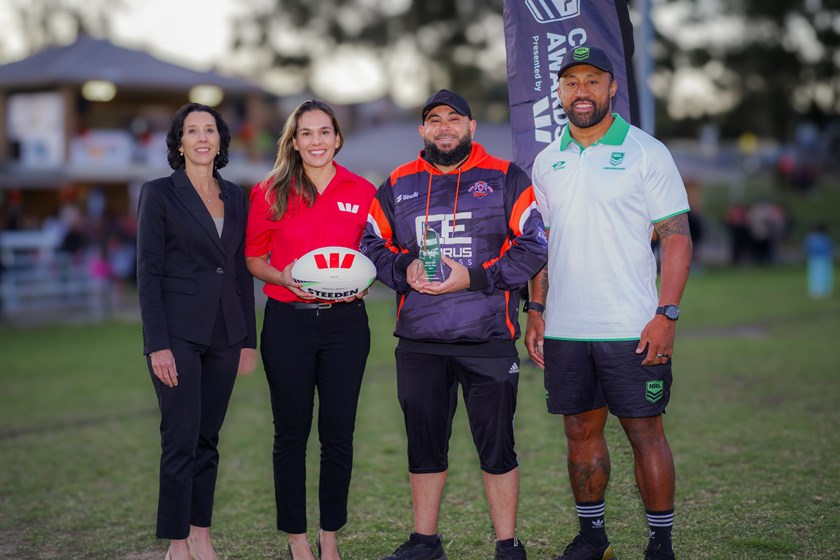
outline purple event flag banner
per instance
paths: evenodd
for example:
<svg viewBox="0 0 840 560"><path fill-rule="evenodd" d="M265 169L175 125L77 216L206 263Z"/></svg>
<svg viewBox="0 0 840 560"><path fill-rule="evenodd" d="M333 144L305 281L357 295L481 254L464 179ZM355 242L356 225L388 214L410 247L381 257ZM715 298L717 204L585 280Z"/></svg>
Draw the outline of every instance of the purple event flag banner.
<svg viewBox="0 0 840 560"><path fill-rule="evenodd" d="M514 161L530 175L534 159L539 152L558 137L567 120L557 94L558 81L557 72L574 48L581 46L601 47L611 59L619 86L613 105L613 111L620 113L629 123L638 124L638 109L632 61L634 47L632 27L626 0L505 0L504 16L510 112Z"/></svg>

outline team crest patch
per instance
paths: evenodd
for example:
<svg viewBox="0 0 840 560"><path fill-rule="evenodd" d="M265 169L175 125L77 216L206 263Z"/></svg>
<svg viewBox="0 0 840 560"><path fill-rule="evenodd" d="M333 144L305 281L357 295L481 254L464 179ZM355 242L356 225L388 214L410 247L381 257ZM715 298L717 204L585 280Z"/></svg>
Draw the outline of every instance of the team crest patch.
<svg viewBox="0 0 840 560"><path fill-rule="evenodd" d="M610 165L615 166L622 164L624 160L625 154L624 152L613 152L610 157Z"/></svg>
<svg viewBox="0 0 840 560"><path fill-rule="evenodd" d="M653 381L648 381L646 384L646 398L649 402L654 403L658 402L662 397L664 393L664 381L660 380L655 380Z"/></svg>
<svg viewBox="0 0 840 560"><path fill-rule="evenodd" d="M556 171L565 168L566 162L564 159L553 164L552 165L552 170Z"/></svg>
<svg viewBox="0 0 840 560"><path fill-rule="evenodd" d="M579 61L585 60L589 58L590 51L590 47L577 47L573 52L573 56L574 60Z"/></svg>
<svg viewBox="0 0 840 560"><path fill-rule="evenodd" d="M483 181L478 181L467 190L476 198L482 198L494 192L493 188L487 183Z"/></svg>

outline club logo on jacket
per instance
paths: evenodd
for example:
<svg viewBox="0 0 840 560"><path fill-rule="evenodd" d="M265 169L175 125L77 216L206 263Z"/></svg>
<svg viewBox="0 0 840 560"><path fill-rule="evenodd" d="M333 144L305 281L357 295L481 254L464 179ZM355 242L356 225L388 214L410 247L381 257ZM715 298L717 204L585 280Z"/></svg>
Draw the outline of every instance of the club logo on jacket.
<svg viewBox="0 0 840 560"><path fill-rule="evenodd" d="M359 210L359 205L357 204L345 203L341 202L337 202L339 209L343 212L347 212L356 214Z"/></svg>
<svg viewBox="0 0 840 560"><path fill-rule="evenodd" d="M467 190L476 198L482 198L494 192L493 188L489 184L484 181L477 181Z"/></svg>

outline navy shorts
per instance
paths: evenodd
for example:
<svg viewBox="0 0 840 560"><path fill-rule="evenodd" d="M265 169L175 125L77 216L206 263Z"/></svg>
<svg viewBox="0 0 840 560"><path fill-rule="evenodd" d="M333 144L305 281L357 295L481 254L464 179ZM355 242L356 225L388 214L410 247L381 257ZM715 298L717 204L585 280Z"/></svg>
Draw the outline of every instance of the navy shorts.
<svg viewBox="0 0 840 560"><path fill-rule="evenodd" d="M458 385L462 387L470 427L482 470L491 474L504 474L518 467L518 462L514 447L514 424L519 374L519 358L515 356L507 357L480 357L448 356L411 352L397 349L396 355L398 399L403 412L408 443L409 472L418 474L445 472L448 468L448 446L458 399Z"/></svg>
<svg viewBox="0 0 840 560"><path fill-rule="evenodd" d="M642 366L646 353L635 354L639 341L622 341L594 342L545 339L544 344L545 367L544 380L547 396L548 413L569 415L582 413L607 406L612 414L621 418L648 417L662 415L669 401L672 381L671 363L649 366Z"/></svg>

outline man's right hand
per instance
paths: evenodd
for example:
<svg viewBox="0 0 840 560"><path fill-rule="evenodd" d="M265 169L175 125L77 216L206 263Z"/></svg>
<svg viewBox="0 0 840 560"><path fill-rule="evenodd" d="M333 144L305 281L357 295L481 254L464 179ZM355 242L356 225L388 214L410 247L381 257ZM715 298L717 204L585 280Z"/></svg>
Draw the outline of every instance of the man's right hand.
<svg viewBox="0 0 840 560"><path fill-rule="evenodd" d="M406 271L406 277L408 285L414 290L423 293L423 291L430 283L426 274L424 265L422 260L416 258L408 267Z"/></svg>
<svg viewBox="0 0 840 560"><path fill-rule="evenodd" d="M536 311L528 311L526 314L526 324L525 345L531 359L543 369L545 368L543 348L544 346L544 328L545 324L542 315Z"/></svg>

